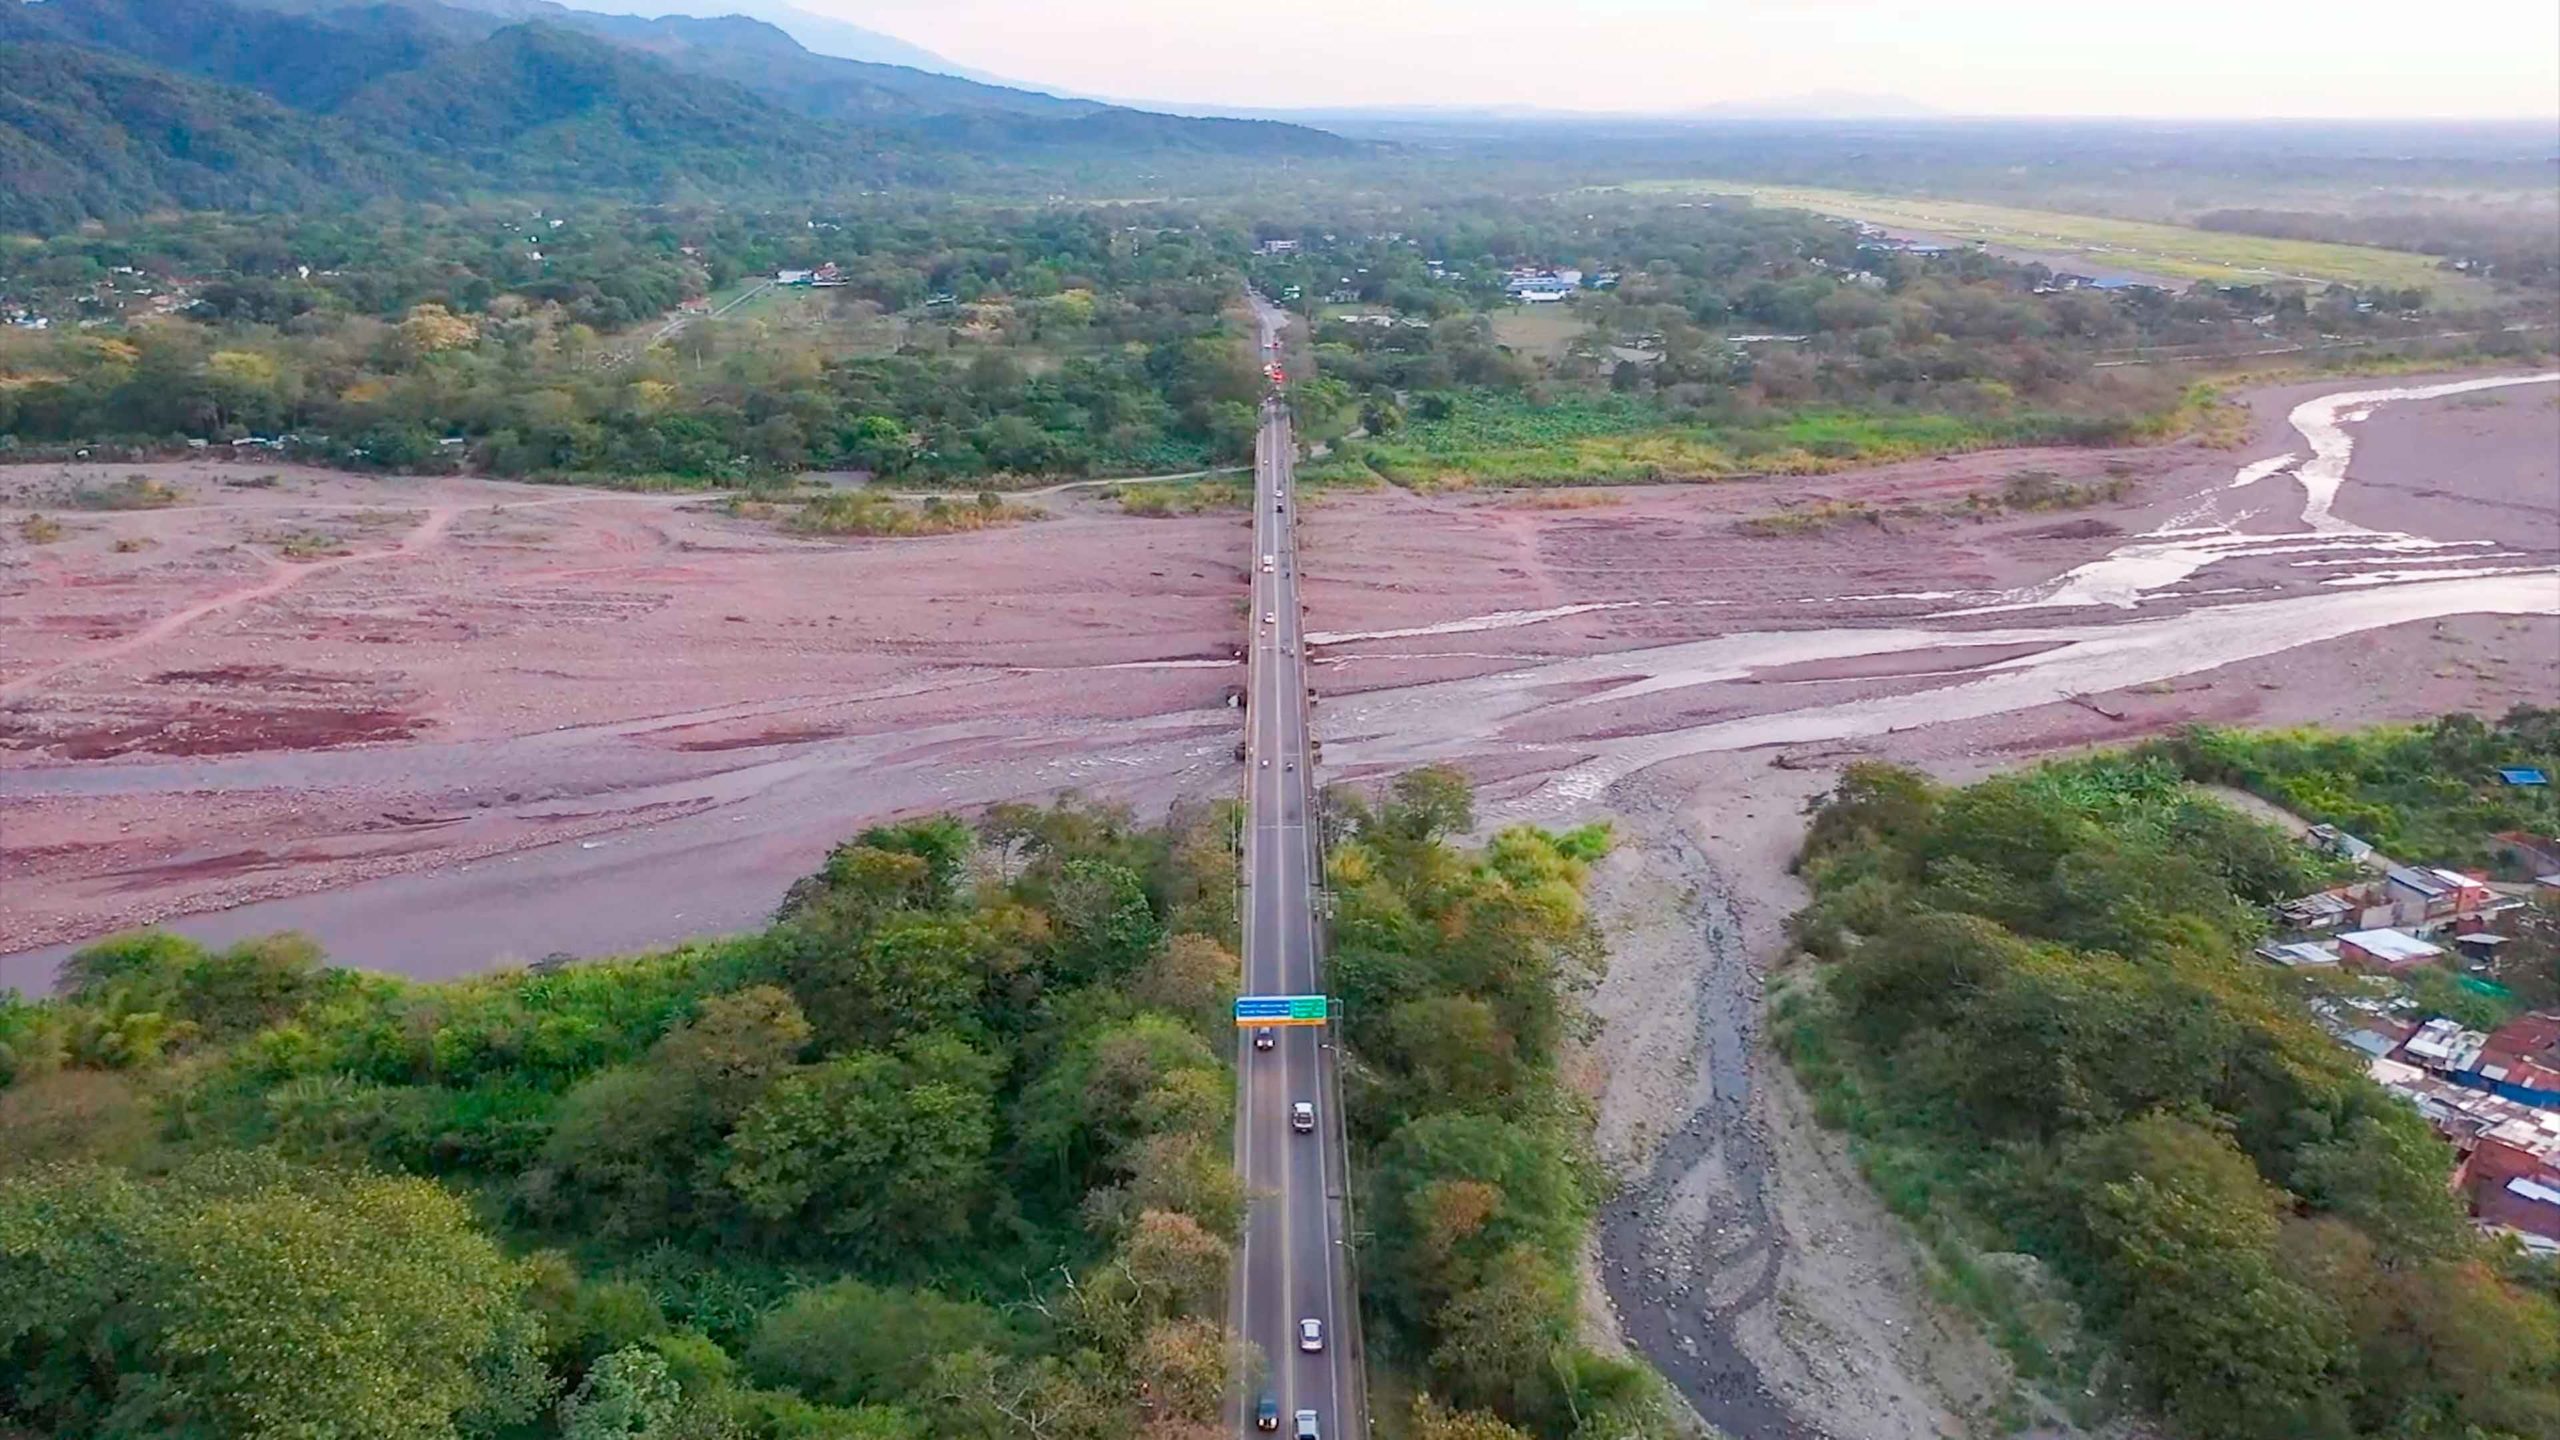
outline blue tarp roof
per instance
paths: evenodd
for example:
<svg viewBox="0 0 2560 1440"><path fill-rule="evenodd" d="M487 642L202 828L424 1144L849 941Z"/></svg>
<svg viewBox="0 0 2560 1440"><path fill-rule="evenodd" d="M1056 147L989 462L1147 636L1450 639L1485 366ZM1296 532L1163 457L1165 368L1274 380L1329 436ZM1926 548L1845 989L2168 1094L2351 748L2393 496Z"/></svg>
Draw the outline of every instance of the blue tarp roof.
<svg viewBox="0 0 2560 1440"><path fill-rule="evenodd" d="M2543 786L2549 783L2548 775L2542 769L2534 767L2499 767L2495 773L2506 783L2513 786Z"/></svg>

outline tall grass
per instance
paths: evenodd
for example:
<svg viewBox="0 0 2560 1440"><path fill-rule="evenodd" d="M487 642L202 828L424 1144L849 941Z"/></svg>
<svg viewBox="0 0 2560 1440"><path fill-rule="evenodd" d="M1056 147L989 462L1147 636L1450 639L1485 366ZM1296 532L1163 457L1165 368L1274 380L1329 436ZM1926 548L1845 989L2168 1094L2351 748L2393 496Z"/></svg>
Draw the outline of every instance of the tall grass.
<svg viewBox="0 0 2560 1440"><path fill-rule="evenodd" d="M1041 518L1045 512L1034 507L1010 503L991 493L980 493L973 502L956 502L934 497L914 503L865 492L841 492L818 496L803 503L781 522L783 528L794 533L836 537L919 537L979 531Z"/></svg>

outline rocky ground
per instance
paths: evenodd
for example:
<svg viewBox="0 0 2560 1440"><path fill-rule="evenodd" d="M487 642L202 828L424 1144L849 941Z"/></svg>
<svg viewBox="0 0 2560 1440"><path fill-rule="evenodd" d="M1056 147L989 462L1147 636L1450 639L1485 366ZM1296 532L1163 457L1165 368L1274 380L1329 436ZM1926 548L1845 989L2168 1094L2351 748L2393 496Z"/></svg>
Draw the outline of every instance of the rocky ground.
<svg viewBox="0 0 2560 1440"><path fill-rule="evenodd" d="M754 923L851 828L888 815L1080 788L1156 806L1224 783L1232 719L1224 708L1247 560L1241 515L1141 522L1074 493L1041 499L1050 518L997 531L909 540L809 541L700 500L467 480L371 480L289 468L192 465L0 471L0 802L8 811L0 902L0 984L40 984L56 943L171 916L212 937L305 927L348 962L440 975L559 950L591 954ZM79 509L78 496L121 484L130 473L167 488L175 503L134 510ZM51 517L66 533L29 544L21 520Z"/></svg>

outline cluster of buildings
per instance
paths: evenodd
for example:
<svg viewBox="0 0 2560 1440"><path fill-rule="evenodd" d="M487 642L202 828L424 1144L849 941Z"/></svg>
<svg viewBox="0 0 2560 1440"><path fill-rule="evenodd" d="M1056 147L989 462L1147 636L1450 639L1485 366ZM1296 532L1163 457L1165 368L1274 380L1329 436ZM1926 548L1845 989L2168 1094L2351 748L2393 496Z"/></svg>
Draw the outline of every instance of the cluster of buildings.
<svg viewBox="0 0 2560 1440"><path fill-rule="evenodd" d="M0 328L45 332L69 321L86 330L136 317L178 315L195 304L195 292L206 282L192 277L161 277L130 265L112 266L105 278L66 291L25 296L0 296Z"/></svg>
<svg viewBox="0 0 2560 1440"><path fill-rule="evenodd" d="M1616 271L1604 271L1587 276L1579 269L1524 266L1513 268L1506 272L1504 286L1506 295L1513 301L1532 304L1560 302L1582 288L1605 289L1615 286L1620 278Z"/></svg>
<svg viewBox="0 0 2560 1440"><path fill-rule="evenodd" d="M2328 826L2318 826L2307 837L2326 851L2379 871L2363 879L2282 902L2273 911L2281 937L2261 947L2259 953L2271 962L2295 968L2341 965L2366 972L2397 975L2441 961L2450 950L2476 968L2487 968L2490 952L2506 941L2498 931L2499 918L2520 909L2526 902L2491 885L2486 879L2450 869L2389 864L2364 842Z"/></svg>
<svg viewBox="0 0 2560 1440"><path fill-rule="evenodd" d="M778 269L773 279L776 285L788 287L833 288L844 286L848 282L834 262L828 262L811 269Z"/></svg>
<svg viewBox="0 0 2560 1440"><path fill-rule="evenodd" d="M2452 1183L2480 1228L2511 1237L2530 1252L2560 1256L2560 1013L2534 1011L2485 1032L2419 1009L2385 984L2379 990L2316 1002L2312 1010L2330 1034L2364 1056L2371 1079L2421 1113L2457 1153ZM2375 977L2396 978L2452 961L2458 982L2488 994L2506 993L2482 975L2510 939L2508 922L2529 903L2510 886L2451 869L2393 864L2356 837L2323 825L2306 836L2310 843L2366 868L2366 878L2284 902L2273 909L2281 937L2259 948L2263 958L2292 968L2333 966ZM2560 865L2543 872L2534 867L2560 858L2560 840L2512 834L2498 837L2502 852L2546 889L2560 890Z"/></svg>
<svg viewBox="0 0 2560 1440"><path fill-rule="evenodd" d="M2560 1013L2536 1012L2484 1033L2440 1017L2419 1023L2376 1018L2344 1033L2349 1043L2369 1054L2368 1072L2377 1083L2418 1110L2457 1151L2452 1184L2481 1228L2511 1237L2530 1252L2560 1256Z"/></svg>

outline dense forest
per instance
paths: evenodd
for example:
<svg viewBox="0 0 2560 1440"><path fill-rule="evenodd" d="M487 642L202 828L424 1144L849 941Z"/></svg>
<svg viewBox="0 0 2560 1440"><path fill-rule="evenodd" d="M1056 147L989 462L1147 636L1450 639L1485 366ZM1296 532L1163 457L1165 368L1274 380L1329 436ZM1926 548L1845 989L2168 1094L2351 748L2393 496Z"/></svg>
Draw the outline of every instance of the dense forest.
<svg viewBox="0 0 2560 1440"><path fill-rule="evenodd" d="M1635 1440L1681 1433L1661 1380L1642 1365L1592 1352L1578 1338L1583 1241L1606 1182L1588 1143L1589 1114L1557 1074L1558 1054L1573 1031L1572 991L1596 978L1602 950L1580 900L1586 867L1609 848L1605 826L1560 834L1513 826L1473 852L1446 843L1475 824L1470 790L1453 770L1410 771L1374 800L1348 788L1327 792L1328 880L1337 904L1327 981L1345 1013L1346 1100L1364 1188L1360 1223L1375 1236L1364 1252L1364 1306L1377 1348L1422 1388L1414 1411L1417 1434L1469 1439Z"/></svg>
<svg viewBox="0 0 2560 1440"><path fill-rule="evenodd" d="M1795 471L2008 443L2132 444L2215 424L2215 406L2172 367L2103 364L2155 344L2259 344L2267 334L2395 336L2448 323L2342 293L2053 291L2044 272L1972 252L1925 257L1884 250L1837 221L1734 204L1611 196L1584 204L1416 205L1397 218L1354 203L1307 223L1295 255L1255 255L1274 227L1224 203L1016 207L875 200L839 207L392 207L276 222L207 214L0 243L0 309L45 318L50 328L0 331L0 449L19 458L157 454L257 438L291 457L375 469L735 483L807 469L854 469L924 483L1189 470L1243 456L1261 386L1241 313L1240 280L1300 298L1316 322L1291 384L1303 436L1332 446L1310 477L1423 483L1453 471L1497 481L1631 479ZM1566 265L1614 280L1533 315L1501 298L1513 265ZM837 267L825 289L754 290L776 270Z"/></svg>
<svg viewBox="0 0 2560 1440"><path fill-rule="evenodd" d="M763 932L640 958L429 985L326 967L308 944L288 935L212 951L158 932L100 942L71 961L60 999L0 1004L0 1285L0 1418L55 1436L298 1435L694 1440L1120 1440L1210 1435L1234 1365L1217 1319L1243 1199L1229 1162L1235 868L1223 808L1149 831L1106 809L999 807L976 831L946 818L872 830L838 849Z"/></svg>
<svg viewBox="0 0 2560 1440"><path fill-rule="evenodd" d="M2154 1409L2195 1440L2458 1436L2518 1440L2560 1433L2560 1270L2487 1247L2446 1188L2453 1155L2415 1111L2384 1094L2247 952L2264 928L2263 905L2326 879L2317 855L2197 792L2164 755L2063 761L1951 791L1890 766L1854 766L1812 824L1801 862L1815 894L1795 930L1814 967L1779 986L1774 1026L1827 1123L1842 1125L1885 1197L1928 1241L1949 1287L1974 1303L2027 1375L2092 1419L2125 1402Z"/></svg>
<svg viewBox="0 0 2560 1440"><path fill-rule="evenodd" d="M2125 361L2159 352L2206 353L2351 337L2379 343L2492 320L2429 308L2427 296L2253 285L2108 291L2056 285L2052 271L1972 251L1913 255L1850 226L1728 199L1680 203L1645 196L1588 193L1492 208L1457 203L1408 207L1361 235L1336 218L1258 225L1257 234L1296 248L1254 258L1250 273L1267 293L1296 296L1314 331L1292 381L1305 435L1339 442L1309 476L1421 483L1449 473L1500 483L1791 473L2004 444L2130 444L2219 424L2193 372ZM1523 265L1581 273L1577 294L1535 313L1503 302L1506 272ZM2522 335L2483 343L2529 350Z"/></svg>
<svg viewBox="0 0 2560 1440"><path fill-rule="evenodd" d="M213 951L156 931L100 942L72 960L57 1000L0 1004L0 1282L28 1301L0 1314L0 1418L68 1437L309 1433L589 1440L1199 1440L1262 1360L1230 1349L1218 1321L1245 1200L1231 1166L1236 817L1223 805L1142 830L1118 812L1066 802L874 829L838 849L763 932L633 959L427 985L326 967L307 942L285 935ZM1675 1434L1667 1393L1650 1371L1579 1343L1581 1241L1602 1190L1583 1108L1556 1073L1579 987L1600 961L1578 891L1608 832L1506 829L1476 852L1449 843L1474 822L1464 779L1427 769L1375 796L1328 795L1351 1120L1365 1183L1364 1295L1382 1356L1417 1382L1400 1422L1415 1440L1634 1440Z"/></svg>
<svg viewBox="0 0 2560 1440"><path fill-rule="evenodd" d="M737 479L804 468L850 468L926 481L987 475L1181 470L1248 454L1261 379L1229 312L1240 303L1218 233L1141 212L880 210L862 214L692 212L432 215L380 226L320 218L278 228L211 219L114 237L69 237L23 251L12 263L13 289L96 298L198 277L183 317L0 338L0 446L122 445L165 450L186 440L291 435L290 455L391 470L475 465L497 474ZM698 318L666 345L650 346L657 320L685 300L783 266L813 267L841 258L843 286L790 293L796 321Z"/></svg>

